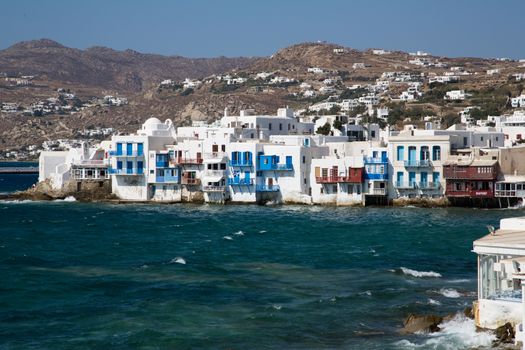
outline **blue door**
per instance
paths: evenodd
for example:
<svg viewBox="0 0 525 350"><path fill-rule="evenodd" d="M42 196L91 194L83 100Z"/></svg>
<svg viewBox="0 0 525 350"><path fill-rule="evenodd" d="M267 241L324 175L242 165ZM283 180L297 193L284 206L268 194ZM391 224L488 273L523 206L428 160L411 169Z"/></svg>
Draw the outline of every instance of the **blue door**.
<svg viewBox="0 0 525 350"><path fill-rule="evenodd" d="M440 180L439 178L440 173L438 172L433 172L433 176L432 181L434 186L437 187Z"/></svg>
<svg viewBox="0 0 525 350"><path fill-rule="evenodd" d="M245 184L250 184L250 173L249 171L245 171L245 180L244 178Z"/></svg>
<svg viewBox="0 0 525 350"><path fill-rule="evenodd" d="M131 161L127 161L127 167L126 165L127 170L127 174L132 174L133 172L133 162Z"/></svg>
<svg viewBox="0 0 525 350"><path fill-rule="evenodd" d="M117 143L117 155L122 155L122 143Z"/></svg>
<svg viewBox="0 0 525 350"><path fill-rule="evenodd" d="M409 184L410 186L414 186L416 178L416 173L414 172L409 172Z"/></svg>
<svg viewBox="0 0 525 350"><path fill-rule="evenodd" d="M137 146L137 154L138 156L142 156L143 154L143 143L138 143Z"/></svg>
<svg viewBox="0 0 525 350"><path fill-rule="evenodd" d="M404 177L404 173L402 172L398 172L397 175L396 180L397 184L397 188L398 187L403 185Z"/></svg>
<svg viewBox="0 0 525 350"><path fill-rule="evenodd" d="M387 158L387 151L382 151L381 156L381 158L382 162L386 162Z"/></svg>
<svg viewBox="0 0 525 350"><path fill-rule="evenodd" d="M421 172L421 182L424 186L425 188L428 183L428 176L427 172Z"/></svg>
<svg viewBox="0 0 525 350"><path fill-rule="evenodd" d="M121 161L117 161L117 169L121 170L123 167L123 162Z"/></svg>
<svg viewBox="0 0 525 350"><path fill-rule="evenodd" d="M137 174L143 174L143 163L142 161L138 161L137 164Z"/></svg>
<svg viewBox="0 0 525 350"><path fill-rule="evenodd" d="M126 155L131 156L133 153L133 146L132 148L133 144L132 143L128 143L127 145L126 143Z"/></svg>
<svg viewBox="0 0 525 350"><path fill-rule="evenodd" d="M291 168L292 166L292 156L286 156L286 164L288 168Z"/></svg>
<svg viewBox="0 0 525 350"><path fill-rule="evenodd" d="M412 162L416 160L416 147L412 146L410 146L409 149L409 153L408 158L409 162Z"/></svg>

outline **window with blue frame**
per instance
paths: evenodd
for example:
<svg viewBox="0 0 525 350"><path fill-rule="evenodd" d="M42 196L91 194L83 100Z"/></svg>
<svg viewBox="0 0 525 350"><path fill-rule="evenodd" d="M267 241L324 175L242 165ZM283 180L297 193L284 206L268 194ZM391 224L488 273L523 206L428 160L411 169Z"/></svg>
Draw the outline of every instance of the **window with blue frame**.
<svg viewBox="0 0 525 350"><path fill-rule="evenodd" d="M433 161L437 161L441 160L441 147L439 146L433 146L432 151L432 155L433 155L432 159Z"/></svg>
<svg viewBox="0 0 525 350"><path fill-rule="evenodd" d="M138 143L137 146L137 155L139 156L143 156L143 143Z"/></svg>
<svg viewBox="0 0 525 350"><path fill-rule="evenodd" d="M156 157L156 166L159 167L168 167L168 154L157 154Z"/></svg>
<svg viewBox="0 0 525 350"><path fill-rule="evenodd" d="M121 161L117 161L117 169L122 169L123 167L123 162Z"/></svg>
<svg viewBox="0 0 525 350"><path fill-rule="evenodd" d="M138 174L142 174L143 172L143 161L138 161L137 164L137 172Z"/></svg>
<svg viewBox="0 0 525 350"><path fill-rule="evenodd" d="M239 152L235 151L231 153L231 162L235 164L236 163L238 163L238 153Z"/></svg>
<svg viewBox="0 0 525 350"><path fill-rule="evenodd" d="M133 172L133 162L131 161L127 161L126 165L127 173L130 174Z"/></svg>
<svg viewBox="0 0 525 350"><path fill-rule="evenodd" d="M122 154L123 152L122 153L123 149L123 145L122 143L118 143L116 144L117 150L117 155L124 155Z"/></svg>
<svg viewBox="0 0 525 350"><path fill-rule="evenodd" d="M292 166L292 156L286 156L286 165L288 166Z"/></svg>
<svg viewBox="0 0 525 350"><path fill-rule="evenodd" d="M434 184L435 184L439 183L440 179L440 173L438 172L433 172L433 178L432 180Z"/></svg>
<svg viewBox="0 0 525 350"><path fill-rule="evenodd" d="M398 146L397 149L397 160L399 161L403 161L404 159L404 146Z"/></svg>

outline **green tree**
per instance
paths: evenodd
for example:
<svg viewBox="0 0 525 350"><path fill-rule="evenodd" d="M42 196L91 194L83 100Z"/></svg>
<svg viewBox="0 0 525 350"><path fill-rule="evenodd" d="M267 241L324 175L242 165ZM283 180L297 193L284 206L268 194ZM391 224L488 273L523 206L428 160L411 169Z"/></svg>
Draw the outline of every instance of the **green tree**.
<svg viewBox="0 0 525 350"><path fill-rule="evenodd" d="M335 120L333 124L333 127L336 129L341 130L343 125L343 123L339 120Z"/></svg>
<svg viewBox="0 0 525 350"><path fill-rule="evenodd" d="M326 122L323 126L319 127L316 131L317 134L325 135L326 136L330 134L331 130L331 126L329 122Z"/></svg>

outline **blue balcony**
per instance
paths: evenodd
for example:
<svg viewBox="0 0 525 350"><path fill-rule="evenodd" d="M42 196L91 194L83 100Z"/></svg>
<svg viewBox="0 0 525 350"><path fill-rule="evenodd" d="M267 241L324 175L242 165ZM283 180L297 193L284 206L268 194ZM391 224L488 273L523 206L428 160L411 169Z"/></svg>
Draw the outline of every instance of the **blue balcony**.
<svg viewBox="0 0 525 350"><path fill-rule="evenodd" d="M252 160L242 160L239 159L235 160L231 160L229 163L230 166L235 167L249 167L253 166L253 164Z"/></svg>
<svg viewBox="0 0 525 350"><path fill-rule="evenodd" d="M365 173L365 179L370 180L377 180L384 181L388 180L388 174L386 173Z"/></svg>
<svg viewBox="0 0 525 350"><path fill-rule="evenodd" d="M177 176L156 176L156 183L179 183L180 181L179 177Z"/></svg>
<svg viewBox="0 0 525 350"><path fill-rule="evenodd" d="M414 181L408 182L404 182L396 181L395 183L395 187L399 189L415 189L416 187L416 182Z"/></svg>
<svg viewBox="0 0 525 350"><path fill-rule="evenodd" d="M228 178L228 185L235 186L247 186L252 185L254 184L254 180L251 178Z"/></svg>
<svg viewBox="0 0 525 350"><path fill-rule="evenodd" d="M256 192L279 192L280 190L280 186L278 185L257 185L256 188Z"/></svg>
<svg viewBox="0 0 525 350"><path fill-rule="evenodd" d="M124 150L118 151L114 150L110 150L109 152L109 156L122 157L143 157L144 155L142 151L137 151L127 152Z"/></svg>
<svg viewBox="0 0 525 350"><path fill-rule="evenodd" d="M156 167L159 168L168 168L169 166L169 162L167 161L157 161L156 163Z"/></svg>
<svg viewBox="0 0 525 350"><path fill-rule="evenodd" d="M293 169L293 164L268 164L260 163L259 166L258 170L265 171L292 171Z"/></svg>
<svg viewBox="0 0 525 350"><path fill-rule="evenodd" d="M364 157L363 159L365 164L387 164L388 162L388 158L380 158L368 157Z"/></svg>
<svg viewBox="0 0 525 350"><path fill-rule="evenodd" d="M120 175L131 175L135 176L139 175L143 175L143 168L127 168L119 169L109 168L108 170L109 174Z"/></svg>
<svg viewBox="0 0 525 350"><path fill-rule="evenodd" d="M409 167L431 167L431 162L428 160L408 160L404 161L404 166L408 168Z"/></svg>
<svg viewBox="0 0 525 350"><path fill-rule="evenodd" d="M436 190L440 188L440 183L438 182L419 182L418 185L419 188L423 190Z"/></svg>

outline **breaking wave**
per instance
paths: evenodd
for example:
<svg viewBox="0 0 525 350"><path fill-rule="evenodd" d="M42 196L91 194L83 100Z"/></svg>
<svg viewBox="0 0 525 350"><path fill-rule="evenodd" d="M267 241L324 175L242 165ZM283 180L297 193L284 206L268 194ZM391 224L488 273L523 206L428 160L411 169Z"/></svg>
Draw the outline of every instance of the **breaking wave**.
<svg viewBox="0 0 525 350"><path fill-rule="evenodd" d="M432 271L419 271L410 269L408 268L402 267L400 268L403 274L408 275L414 277L422 278L423 277L428 277L439 278L443 276L439 273Z"/></svg>
<svg viewBox="0 0 525 350"><path fill-rule="evenodd" d="M448 298L457 298L461 297L461 295L457 290L450 288L443 288L439 290L438 293Z"/></svg>

